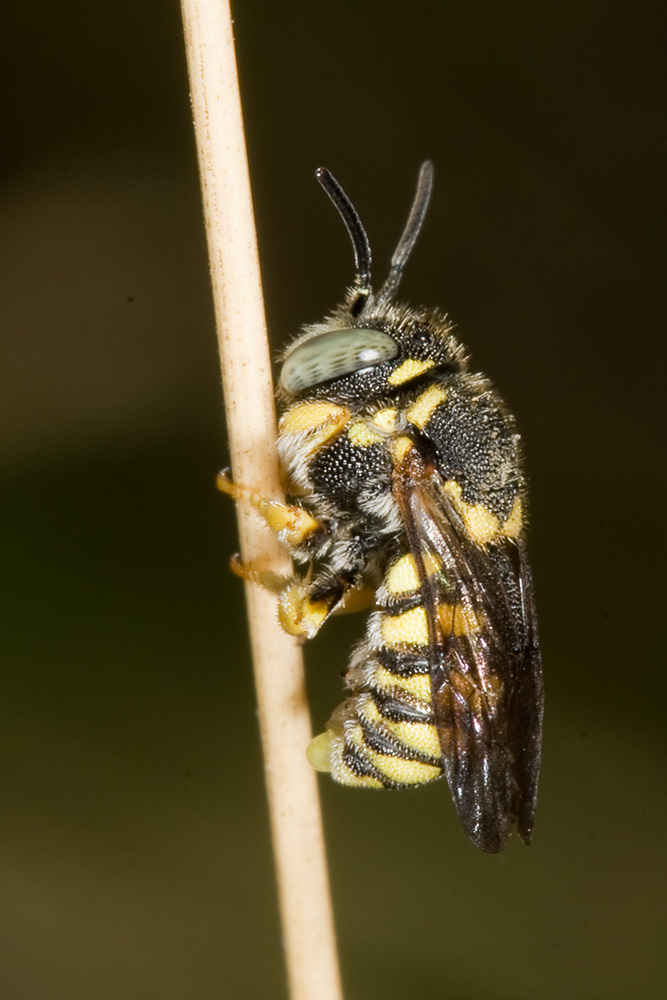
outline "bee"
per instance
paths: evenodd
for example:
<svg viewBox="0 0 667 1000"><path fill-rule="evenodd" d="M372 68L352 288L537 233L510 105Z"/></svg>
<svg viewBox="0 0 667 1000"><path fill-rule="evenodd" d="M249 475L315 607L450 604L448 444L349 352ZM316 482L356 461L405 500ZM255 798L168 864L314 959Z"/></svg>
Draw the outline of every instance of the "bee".
<svg viewBox="0 0 667 1000"><path fill-rule="evenodd" d="M414 308L395 302L400 279L423 223L432 189L433 166L427 161L421 167L415 198L383 287L372 292L370 243L354 206L330 172L322 168L315 174L345 223L353 245L356 274L344 301L324 321L305 327L283 355L278 393L284 408L279 422L278 447L289 503L270 501L220 475L220 489L257 509L303 571L286 580L237 565L237 572L277 591L280 623L293 636L313 638L333 613L370 608L365 636L353 651L344 678L348 695L306 751L311 764L344 785L377 788L416 786L445 776L466 835L479 849L500 852L514 826L527 845L533 830L540 756L543 703L542 671L532 584L524 537L526 490L515 420L487 378L469 371L467 355L446 315L436 309Z"/></svg>

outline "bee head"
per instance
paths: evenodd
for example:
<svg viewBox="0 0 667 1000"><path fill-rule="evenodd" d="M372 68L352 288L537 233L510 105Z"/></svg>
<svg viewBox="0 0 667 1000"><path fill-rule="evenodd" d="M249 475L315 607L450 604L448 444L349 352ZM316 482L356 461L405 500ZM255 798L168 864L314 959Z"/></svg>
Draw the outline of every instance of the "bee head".
<svg viewBox="0 0 667 1000"><path fill-rule="evenodd" d="M460 370L463 354L451 335L451 327L445 317L430 312L394 305L394 299L406 264L423 224L433 186L433 164L427 160L420 168L416 193L405 228L392 259L388 277L378 293L373 294L371 282L371 253L367 234L352 203L332 174L323 167L316 171L317 178L339 212L351 238L355 261L355 280L344 305L325 321L306 328L285 353L279 385L285 395L292 398L306 394L343 400L390 393L436 367Z"/></svg>

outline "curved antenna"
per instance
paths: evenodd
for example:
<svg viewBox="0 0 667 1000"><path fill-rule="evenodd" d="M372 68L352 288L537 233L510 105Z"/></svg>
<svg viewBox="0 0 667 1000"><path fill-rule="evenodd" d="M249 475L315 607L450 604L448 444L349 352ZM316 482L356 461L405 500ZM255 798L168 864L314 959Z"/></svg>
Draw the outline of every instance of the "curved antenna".
<svg viewBox="0 0 667 1000"><path fill-rule="evenodd" d="M371 251L367 235L358 214L347 195L331 173L325 168L319 168L315 171L317 179L337 209L349 233L353 247L356 273L354 285L356 292L356 298L352 307L353 314L357 315L363 308L371 294Z"/></svg>
<svg viewBox="0 0 667 1000"><path fill-rule="evenodd" d="M406 226L392 258L390 272L376 299L376 304L385 305L394 297L401 279L404 267L411 253L422 227L431 195L433 184L434 171L432 162L428 160L422 164L419 172L417 188Z"/></svg>

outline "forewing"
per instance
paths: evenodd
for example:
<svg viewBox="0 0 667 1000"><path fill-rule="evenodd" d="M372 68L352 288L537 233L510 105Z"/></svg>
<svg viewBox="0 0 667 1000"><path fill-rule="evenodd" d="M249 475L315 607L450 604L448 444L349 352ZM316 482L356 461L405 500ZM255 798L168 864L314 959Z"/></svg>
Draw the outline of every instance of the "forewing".
<svg viewBox="0 0 667 1000"><path fill-rule="evenodd" d="M396 487L405 520L410 548L418 566L429 628L432 698L443 754L443 766L462 823L473 844L488 852L501 851L514 823L525 842L529 841L533 824L540 751L542 712L542 678L531 579L522 541L507 540L483 549L469 541L460 518L443 490L436 472L399 477Z"/></svg>

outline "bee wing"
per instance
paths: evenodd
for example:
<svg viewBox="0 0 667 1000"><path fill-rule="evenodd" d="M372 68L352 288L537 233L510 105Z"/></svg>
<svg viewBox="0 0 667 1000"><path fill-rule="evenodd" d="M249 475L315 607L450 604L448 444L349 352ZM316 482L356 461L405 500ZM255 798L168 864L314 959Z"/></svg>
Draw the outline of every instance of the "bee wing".
<svg viewBox="0 0 667 1000"><path fill-rule="evenodd" d="M454 801L467 835L476 846L491 853L501 850L515 822L523 841L529 842L533 826L540 755L542 715L542 675L530 571L522 542L509 539L483 549L468 540L461 519L443 490L436 472L419 477L400 477L397 486L411 550L417 564L428 624L433 707L443 753L443 765Z"/></svg>

